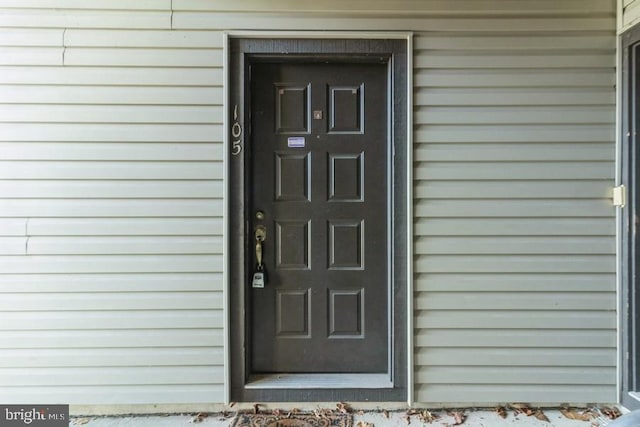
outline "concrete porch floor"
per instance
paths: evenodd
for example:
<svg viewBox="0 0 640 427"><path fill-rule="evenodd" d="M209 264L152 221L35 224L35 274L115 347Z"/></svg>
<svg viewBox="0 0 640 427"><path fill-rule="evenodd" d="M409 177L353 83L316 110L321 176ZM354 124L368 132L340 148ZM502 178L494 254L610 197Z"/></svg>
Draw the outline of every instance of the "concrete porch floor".
<svg viewBox="0 0 640 427"><path fill-rule="evenodd" d="M235 413L230 411L227 415L213 413L203 417L198 417L194 414L186 415L170 415L87 417L71 417L70 426L103 427L189 427L193 426L212 427L228 427L232 423ZM507 410L507 418L501 418L496 412L488 410L464 410L465 420L460 427L604 427L612 421L606 417L601 416L588 421L571 420L564 416L558 409L542 410L550 422L538 420L534 417L522 414L514 415L513 410ZM431 413L438 415L438 419L430 423L422 422L418 415L410 415L410 425L407 421L407 410L389 412L386 416L383 412L370 411L362 412L354 411L354 427L429 426L439 427L454 426L455 419L444 410L435 410Z"/></svg>

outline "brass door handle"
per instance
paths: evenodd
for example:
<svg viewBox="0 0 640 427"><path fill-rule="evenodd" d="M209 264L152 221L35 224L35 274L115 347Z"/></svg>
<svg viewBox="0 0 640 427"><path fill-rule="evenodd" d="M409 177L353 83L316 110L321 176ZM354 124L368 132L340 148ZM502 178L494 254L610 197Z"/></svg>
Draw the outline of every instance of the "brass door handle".
<svg viewBox="0 0 640 427"><path fill-rule="evenodd" d="M262 261L263 259L263 254L262 243L266 238L267 233L265 225L258 225L255 229L255 236L256 244L255 249L256 255L257 267L258 271L262 271L264 269Z"/></svg>

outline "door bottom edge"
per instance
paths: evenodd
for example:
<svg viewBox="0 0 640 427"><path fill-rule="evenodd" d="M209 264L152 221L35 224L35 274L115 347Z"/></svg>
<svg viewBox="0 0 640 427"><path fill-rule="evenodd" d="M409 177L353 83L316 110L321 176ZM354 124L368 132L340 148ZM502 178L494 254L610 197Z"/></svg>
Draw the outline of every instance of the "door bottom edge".
<svg viewBox="0 0 640 427"><path fill-rule="evenodd" d="M394 385L388 373L361 373L339 374L334 373L322 374L279 373L277 374L268 374L252 375L245 385L245 389L251 389L255 390L264 389L352 389L356 388L363 389L393 389Z"/></svg>

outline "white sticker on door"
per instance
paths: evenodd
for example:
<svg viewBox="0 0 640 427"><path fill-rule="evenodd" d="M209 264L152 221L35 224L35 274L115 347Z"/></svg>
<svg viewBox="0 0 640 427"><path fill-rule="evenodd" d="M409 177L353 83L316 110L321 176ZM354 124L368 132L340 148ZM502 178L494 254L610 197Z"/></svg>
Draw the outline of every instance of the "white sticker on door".
<svg viewBox="0 0 640 427"><path fill-rule="evenodd" d="M291 148L304 148L305 146L305 137L288 137L287 141L288 143L288 147Z"/></svg>

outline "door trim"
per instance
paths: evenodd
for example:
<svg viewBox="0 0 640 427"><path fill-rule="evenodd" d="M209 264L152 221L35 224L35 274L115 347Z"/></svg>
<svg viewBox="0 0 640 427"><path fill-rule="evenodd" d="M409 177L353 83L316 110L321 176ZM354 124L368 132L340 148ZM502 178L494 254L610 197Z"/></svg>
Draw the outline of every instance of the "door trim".
<svg viewBox="0 0 640 427"><path fill-rule="evenodd" d="M225 401L335 401L339 400L362 401L403 401L411 404L413 400L413 317L412 313L413 273L412 257L413 247L411 214L412 210L412 33L300 32L277 32L235 31L224 33L224 178L224 244L226 249L224 258L225 332ZM239 40L252 41L252 54L276 54L281 51L273 48L276 40L285 41L297 40L291 45L303 53L313 45L322 47L323 53L347 58L347 52L352 54L355 45L365 54L383 53L394 46L389 54L393 65L394 95L393 109L395 116L391 122L394 129L393 149L394 233L393 243L394 257L393 297L403 309L393 311L394 323L392 331L394 354L388 385L373 379L381 388L362 389L348 386L355 383L344 377L344 383L329 381L336 388L322 388L312 381L313 387L306 387L300 377L298 387L282 389L274 385L261 389L249 388L244 345L246 329L243 310L239 309L238 298L244 301L243 286L238 286L240 274L244 264L242 250L238 249L239 242L244 242L244 218L240 218L234 213L243 211L245 200L244 192L238 193L237 188L244 188L244 162L238 162L238 157L231 154L235 141L240 140L242 147L246 146L244 124L248 122L248 112L244 108L244 60L249 51L233 52L232 44ZM341 52L342 43L334 43L334 39L343 39L350 49ZM235 126L234 112L238 103L238 122L241 127ZM243 130L240 139L234 138L239 128Z"/></svg>
<svg viewBox="0 0 640 427"><path fill-rule="evenodd" d="M640 272L640 266L636 249L639 243L636 231L635 219L640 213L638 204L640 194L635 182L638 171L640 151L635 147L640 140L636 134L638 121L634 117L640 117L638 110L640 106L640 78L633 79L632 75L640 76L639 71L632 56L640 54L640 28L638 26L622 34L620 48L622 59L621 71L622 75L621 101L620 132L619 136L620 146L619 160L621 181L627 190L627 202L625 208L619 211L619 238L620 242L619 261L619 337L619 400L622 405L631 410L640 408L640 373L634 361L640 354L640 340L637 336L640 329L640 323L637 319L640 312L640 295L635 287L636 278Z"/></svg>

